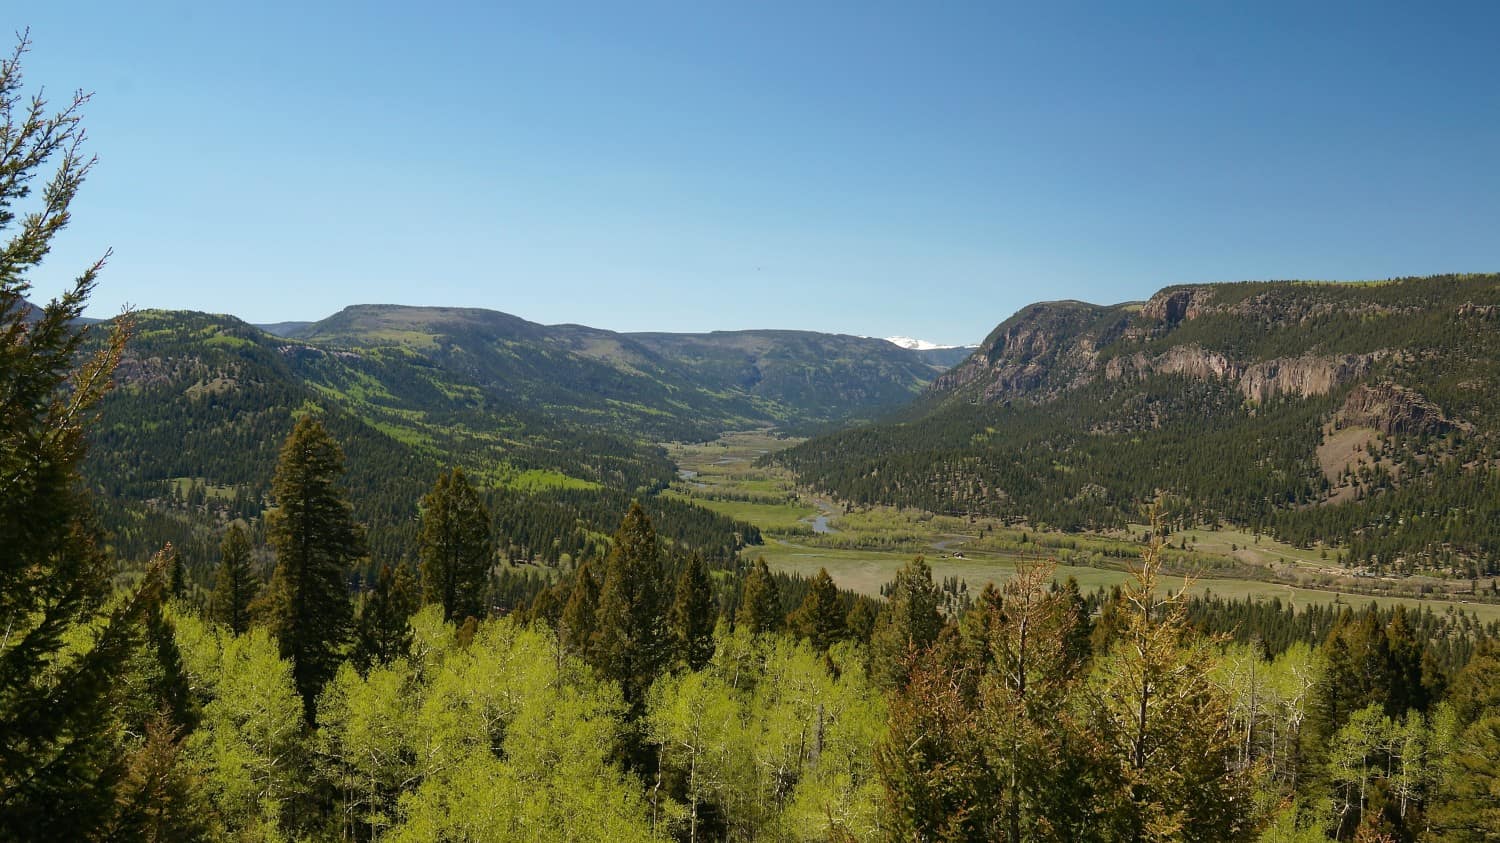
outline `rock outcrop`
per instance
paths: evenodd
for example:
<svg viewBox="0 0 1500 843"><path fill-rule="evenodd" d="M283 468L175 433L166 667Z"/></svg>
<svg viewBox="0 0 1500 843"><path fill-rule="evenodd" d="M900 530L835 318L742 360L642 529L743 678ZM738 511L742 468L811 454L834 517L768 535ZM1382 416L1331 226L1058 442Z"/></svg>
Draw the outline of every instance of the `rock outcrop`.
<svg viewBox="0 0 1500 843"><path fill-rule="evenodd" d="M1164 324L1169 328L1174 327L1183 320L1197 318L1204 310L1206 304L1212 300L1213 294L1211 289L1203 287L1169 288L1152 296L1141 309L1141 319Z"/></svg>
<svg viewBox="0 0 1500 843"><path fill-rule="evenodd" d="M1388 435L1399 434L1444 433L1456 427L1442 412L1437 405L1418 392L1389 382L1381 382L1374 384L1362 384L1351 391L1339 413L1339 419L1342 425L1371 427Z"/></svg>
<svg viewBox="0 0 1500 843"><path fill-rule="evenodd" d="M1327 394L1362 377L1369 372L1372 361L1377 355L1349 355L1327 356L1304 355L1296 358L1281 358L1247 366L1239 380L1240 389L1248 401L1259 403L1287 394L1305 398Z"/></svg>
<svg viewBox="0 0 1500 843"><path fill-rule="evenodd" d="M1293 358L1280 358L1246 365L1233 360L1221 353L1208 351L1195 344L1173 347L1153 358L1139 352L1127 357L1112 358L1104 366L1105 377L1111 379L1157 375L1177 375L1199 380L1228 380L1236 383L1248 402L1261 403L1282 395L1295 395L1303 398L1325 395L1366 375L1374 361L1382 357L1383 353L1360 355L1305 355Z"/></svg>

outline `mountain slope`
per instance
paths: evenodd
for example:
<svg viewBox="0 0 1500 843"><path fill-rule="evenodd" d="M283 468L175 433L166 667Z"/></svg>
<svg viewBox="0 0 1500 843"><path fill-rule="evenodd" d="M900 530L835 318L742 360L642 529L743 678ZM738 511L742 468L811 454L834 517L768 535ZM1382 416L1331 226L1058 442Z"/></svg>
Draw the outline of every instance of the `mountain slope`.
<svg viewBox="0 0 1500 843"><path fill-rule="evenodd" d="M180 546L193 564L211 565L221 522L230 518L258 519L265 507L279 447L299 413L320 411L347 454L348 481L358 518L367 525L375 563L412 555L418 500L443 467L460 464L493 493L498 531L520 557L554 558L596 545L635 496L659 513L671 508L673 537L717 554L755 536L753 529L712 514L654 497L671 479L674 469L659 447L560 417L542 416L489 395L403 348L344 350L276 338L234 318L199 313L148 311L134 315L135 331L95 430L85 473L98 498L113 545L122 558L140 560L168 540Z"/></svg>
<svg viewBox="0 0 1500 843"><path fill-rule="evenodd" d="M705 440L727 429L774 425L789 429L875 417L914 398L943 368L920 354L878 340L797 331L745 331L704 334L619 333L576 325L543 326L500 312L472 309L362 305L350 307L299 332L307 340L335 348L400 348L507 401L546 414L565 413L588 424L654 439Z"/></svg>
<svg viewBox="0 0 1500 843"><path fill-rule="evenodd" d="M87 469L118 553L140 559L170 540L201 565L211 563L220 522L233 517L255 521L266 506L278 448L299 413L319 410L346 450L358 516L369 528L373 558L380 562L412 554L417 501L443 466L459 464L493 493L498 527L515 556L549 558L585 552L608 533L633 496L660 514L670 509L674 538L719 556L756 537L754 528L657 495L675 472L656 440L713 438L726 429L768 425L795 426L870 415L907 401L939 372L919 357L883 342L800 332L745 332L704 335L625 335L576 325L542 326L499 312L466 309L358 306L311 325L272 325L298 338L279 337L230 316L149 310L135 315L135 333L106 402Z"/></svg>
<svg viewBox="0 0 1500 843"><path fill-rule="evenodd" d="M1186 497L1198 520L1226 519L1278 533L1303 545L1325 540L1353 559L1384 567L1494 570L1500 557L1500 476L1496 476L1500 423L1500 275L1422 277L1375 284L1272 282L1167 288L1143 303L1102 306L1070 301L1033 304L999 325L969 358L939 379L893 423L851 430L810 441L780 457L807 481L854 502L907 504L945 511L993 513L1071 528L1117 526L1136 516L1140 503L1162 490Z"/></svg>

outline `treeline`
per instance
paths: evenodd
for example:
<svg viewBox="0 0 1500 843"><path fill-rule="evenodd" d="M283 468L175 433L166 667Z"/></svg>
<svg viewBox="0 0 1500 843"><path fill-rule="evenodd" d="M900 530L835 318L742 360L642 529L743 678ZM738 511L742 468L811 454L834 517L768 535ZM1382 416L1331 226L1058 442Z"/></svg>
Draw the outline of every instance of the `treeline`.
<svg viewBox="0 0 1500 843"><path fill-rule="evenodd" d="M1237 390L1224 383L1163 376L1128 386L1107 380L1062 395L1052 402L999 407L956 405L900 425L858 428L810 441L770 456L808 481L854 504L911 506L947 514L976 514L1015 518L1065 530L1115 528L1137 517L1141 504L1165 489L1193 503L1203 521L1220 519L1246 524L1266 519L1280 508L1319 500L1328 487L1312 456L1320 437L1320 417L1332 407L1332 400L1284 401L1251 413Z"/></svg>
<svg viewBox="0 0 1500 843"><path fill-rule="evenodd" d="M1484 643L1500 639L1500 622L1481 623L1474 615L1452 609L1437 614L1427 607L1411 612L1400 606L1382 607L1372 601L1358 608L1347 603L1312 603L1297 607L1278 598L1230 600L1210 594L1188 598L1186 612L1193 629L1208 636L1225 636L1237 643L1255 646L1271 657L1278 656L1296 644L1316 645L1327 640L1333 630L1356 616L1370 618L1382 628L1395 623L1410 629L1412 637L1423 642L1425 655L1432 662L1424 668L1435 676L1451 675L1461 669ZM1118 598L1118 593L1108 596L1102 593L1090 597L1100 606Z"/></svg>

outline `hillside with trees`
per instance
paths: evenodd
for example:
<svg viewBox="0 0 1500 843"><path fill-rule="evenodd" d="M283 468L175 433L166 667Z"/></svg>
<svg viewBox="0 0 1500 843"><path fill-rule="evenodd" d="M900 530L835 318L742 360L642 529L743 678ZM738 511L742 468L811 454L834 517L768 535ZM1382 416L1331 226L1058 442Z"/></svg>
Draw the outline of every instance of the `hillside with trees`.
<svg viewBox="0 0 1500 843"><path fill-rule="evenodd" d="M1167 288L1146 302L1109 306L1062 302L1032 305L1000 325L969 359L938 379L921 399L886 422L825 435L776 456L809 484L855 504L897 504L956 514L987 514L1069 530L1120 527L1160 491L1188 500L1195 524L1228 523L1270 533L1307 548L1320 542L1350 562L1384 572L1496 573L1500 558L1494 489L1499 488L1500 404L1495 401L1500 369L1500 275L1469 275L1403 279L1369 284L1270 282Z"/></svg>

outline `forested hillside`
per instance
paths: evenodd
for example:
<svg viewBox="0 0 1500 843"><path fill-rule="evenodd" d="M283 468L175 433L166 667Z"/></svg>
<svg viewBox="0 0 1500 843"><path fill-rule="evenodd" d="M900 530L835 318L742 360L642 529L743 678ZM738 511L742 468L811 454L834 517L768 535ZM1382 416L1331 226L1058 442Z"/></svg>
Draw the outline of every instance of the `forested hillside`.
<svg viewBox="0 0 1500 843"><path fill-rule="evenodd" d="M778 456L807 482L852 502L913 505L936 511L1001 515L1067 529L1121 526L1160 490L1187 498L1200 522L1227 521L1274 533L1303 546L1324 541L1352 562L1384 569L1494 573L1500 565L1500 519L1496 519L1500 435L1500 275L1469 275L1403 279L1369 284L1270 282L1167 288L1143 304L1099 306L1070 301L1032 305L997 327L980 348L889 423L859 427L813 440Z"/></svg>
<svg viewBox="0 0 1500 843"><path fill-rule="evenodd" d="M343 349L399 349L511 403L540 411L565 413L576 419L654 439L697 440L712 438L724 430L772 424L790 428L869 418L906 403L946 368L928 354L901 348L883 340L799 331L732 331L703 334L624 334L576 325L543 326L503 313L476 309L358 305L298 331L296 336Z"/></svg>
<svg viewBox="0 0 1500 843"><path fill-rule="evenodd" d="M240 517L255 525L267 504L274 447L301 413L322 411L357 466L347 478L376 559L410 557L417 497L445 465L464 465L488 491L510 559L553 563L599 545L622 506L640 496L655 515L675 511L676 538L721 559L759 538L756 529L656 495L672 478L674 469L654 440L711 438L724 430L757 425L813 426L859 414L875 414L907 400L939 371L916 353L880 340L797 332L627 336L578 326L544 327L493 311L363 306L350 308L325 321L301 326L299 339L280 338L232 317L177 311L136 312L132 339L116 372L118 387L106 397L86 473L98 494L112 547L122 558L140 561L169 540L188 558L196 576L202 578L223 521Z"/></svg>

